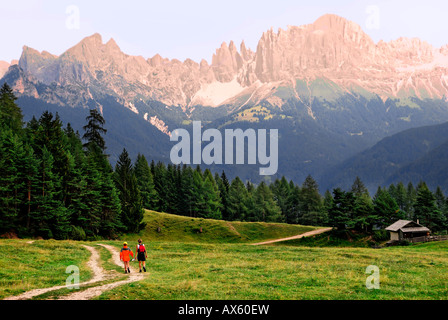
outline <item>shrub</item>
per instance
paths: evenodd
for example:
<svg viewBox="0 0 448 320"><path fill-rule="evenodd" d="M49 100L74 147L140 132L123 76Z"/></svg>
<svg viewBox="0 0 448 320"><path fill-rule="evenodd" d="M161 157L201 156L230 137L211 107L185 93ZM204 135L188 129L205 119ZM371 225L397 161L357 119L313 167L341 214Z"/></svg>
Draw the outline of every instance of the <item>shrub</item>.
<svg viewBox="0 0 448 320"><path fill-rule="evenodd" d="M372 239L377 242L385 241L389 240L389 236L387 231L385 230L377 230L376 232L375 230L372 236Z"/></svg>
<svg viewBox="0 0 448 320"><path fill-rule="evenodd" d="M403 240L398 241L398 245L403 246L407 246L411 245L411 242L407 240L403 239Z"/></svg>
<svg viewBox="0 0 448 320"><path fill-rule="evenodd" d="M82 227L72 226L74 225L72 225L70 233L70 238L74 240L85 240L86 238L86 234Z"/></svg>

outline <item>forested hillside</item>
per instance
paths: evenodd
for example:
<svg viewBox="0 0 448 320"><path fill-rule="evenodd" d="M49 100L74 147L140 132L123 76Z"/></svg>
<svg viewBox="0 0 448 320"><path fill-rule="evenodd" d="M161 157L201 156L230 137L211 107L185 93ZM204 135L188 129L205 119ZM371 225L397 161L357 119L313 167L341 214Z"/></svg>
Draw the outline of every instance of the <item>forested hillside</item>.
<svg viewBox="0 0 448 320"><path fill-rule="evenodd" d="M0 92L0 233L13 232L21 236L36 236L60 239L94 239L98 237L114 238L121 233L135 233L145 227L143 220L143 208L193 217L246 221L285 222L295 224L336 227L340 230L351 229L371 233L377 228L383 228L399 219L417 219L436 233L448 229L448 212L447 200L440 187L432 192L423 181L415 187L411 182L406 186L402 183L379 189L372 198L360 178L356 178L351 187L344 190L337 187L322 196L317 183L310 174L301 184L283 177L270 183L262 182L256 185L238 178L228 179L225 171L212 173L209 169L202 170L200 166L194 167L150 162L140 153L133 162L126 149L122 150L114 169L110 164L104 138L111 130L98 110L92 109L86 119L82 134L74 131L69 123L64 127L59 115L44 111L39 119L33 118L24 124L21 110L9 85L4 84Z"/></svg>

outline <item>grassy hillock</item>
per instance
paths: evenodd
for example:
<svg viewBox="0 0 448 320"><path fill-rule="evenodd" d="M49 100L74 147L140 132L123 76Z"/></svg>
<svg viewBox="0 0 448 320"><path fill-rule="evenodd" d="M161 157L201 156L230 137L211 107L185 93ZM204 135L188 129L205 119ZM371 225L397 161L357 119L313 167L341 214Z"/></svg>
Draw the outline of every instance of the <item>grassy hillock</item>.
<svg viewBox="0 0 448 320"><path fill-rule="evenodd" d="M125 240L130 241L136 241L139 237L146 241L163 241L221 243L247 243L293 236L317 229L318 227L311 226L293 225L282 223L248 222L228 221L210 219L194 218L146 210L144 221L147 227L138 234L131 234L121 237Z"/></svg>

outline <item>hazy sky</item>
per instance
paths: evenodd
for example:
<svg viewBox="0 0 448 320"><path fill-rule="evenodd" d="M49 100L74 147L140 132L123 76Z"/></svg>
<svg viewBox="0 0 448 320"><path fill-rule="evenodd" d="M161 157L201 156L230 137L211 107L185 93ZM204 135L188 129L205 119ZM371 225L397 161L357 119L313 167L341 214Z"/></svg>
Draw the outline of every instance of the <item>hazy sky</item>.
<svg viewBox="0 0 448 320"><path fill-rule="evenodd" d="M113 37L124 53L150 58L158 53L164 57L182 59L190 58L198 62L203 58L210 62L213 54L223 41L235 40L237 47L243 39L248 47L255 50L259 39L263 32L273 27L276 32L279 28L286 29L288 25L301 25L311 23L324 13L334 13L358 23L375 42L382 40L388 41L401 37L418 37L438 47L448 43L448 0L428 0L422 1L402 0L372 1L334 0L188 0L184 1L164 0L120 0L89 0L83 1L70 0L16 0L12 1L0 0L0 27L1 33L0 60L19 59L24 44L40 51L44 50L59 55L85 37L97 32L101 34L105 43Z"/></svg>

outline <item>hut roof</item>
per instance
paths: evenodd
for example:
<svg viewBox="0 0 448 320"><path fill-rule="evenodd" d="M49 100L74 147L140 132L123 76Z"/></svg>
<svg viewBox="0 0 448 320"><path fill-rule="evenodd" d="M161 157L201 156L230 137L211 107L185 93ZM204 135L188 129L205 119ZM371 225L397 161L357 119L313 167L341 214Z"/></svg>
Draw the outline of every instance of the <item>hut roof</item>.
<svg viewBox="0 0 448 320"><path fill-rule="evenodd" d="M426 232L430 231L427 227L423 227L422 225L422 227L406 228L401 228L402 232Z"/></svg>
<svg viewBox="0 0 448 320"><path fill-rule="evenodd" d="M413 221L407 220L399 220L394 223L386 228L386 230L396 232L400 230L403 232L425 232L430 231L428 228L421 225Z"/></svg>

